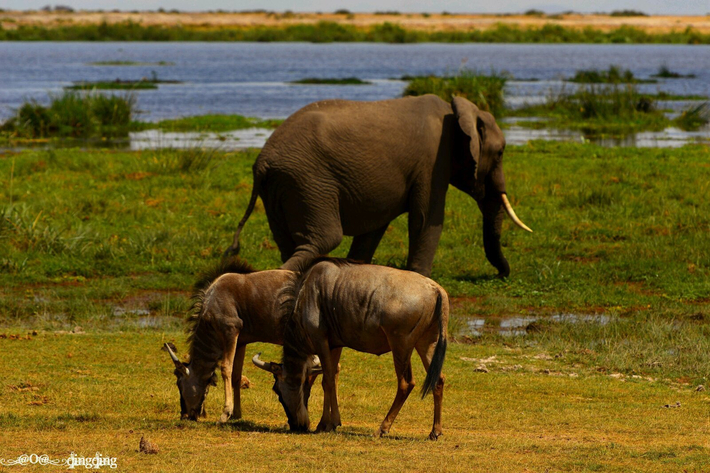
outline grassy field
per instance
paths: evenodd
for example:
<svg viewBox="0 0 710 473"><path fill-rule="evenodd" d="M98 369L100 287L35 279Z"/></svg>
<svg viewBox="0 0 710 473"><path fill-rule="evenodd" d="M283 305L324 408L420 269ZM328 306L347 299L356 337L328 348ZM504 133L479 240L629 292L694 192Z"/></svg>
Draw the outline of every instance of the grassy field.
<svg viewBox="0 0 710 473"><path fill-rule="evenodd" d="M473 200L452 188L447 199L446 226L438 251L433 275L456 297L477 297L477 311L485 314L572 311L636 310L651 303L654 310L693 315L710 297L710 262L707 251L710 210L704 196L710 185L707 147L697 146L675 150L602 148L591 145L537 142L506 151L507 188L519 215L536 233L524 234L506 222L502 241L513 271L508 281L494 280L495 271L483 258L480 214ZM34 314L62 314L76 321L103 313L134 290L188 291L195 272L214 263L228 244L251 193L251 166L258 151L230 153L203 150L127 152L52 150L4 154L0 161L0 217L0 261L6 317L25 320ZM260 269L272 268L281 264L260 202L243 233L242 255ZM374 258L381 264L404 265L407 243L405 216L393 223ZM29 284L41 284L41 302L16 296ZM83 308L71 294L82 294L92 307ZM348 245L346 240L336 253L344 256Z"/></svg>
<svg viewBox="0 0 710 473"><path fill-rule="evenodd" d="M178 395L168 354L159 350L163 342L173 339L181 349L183 335L177 332L128 333L102 334L40 334L29 340L0 339L0 350L13 355L0 358L0 370L5 373L0 391L0 458L13 459L26 452L46 453L52 458L65 458L72 452L89 458L97 453L117 459L118 471L366 471L381 467L391 471L706 471L710 466L709 394L678 383L622 376L571 363L567 356L553 357L533 345L525 347L490 342L477 345L452 344L445 367L447 382L444 394L444 434L438 442L425 441L432 422L432 400L410 396L388 437L375 441L371 436L390 406L396 384L390 355L379 357L344 350L339 395L344 424L335 434L297 435L286 433L286 418L271 389L271 376L249 365L244 371L254 386L242 392L244 419L219 428L215 423L223 397L220 384L207 398L208 419L195 423L179 420ZM311 397L311 421L318 422L323 393L318 384ZM157 455L146 455L137 451L143 435L160 449ZM248 351L263 351L266 358L278 357L277 347L257 344ZM415 362L414 377L421 382L425 371ZM21 471L47 471L48 466L34 466ZM475 371L484 362L489 372ZM20 467L7 467L1 471L17 471Z"/></svg>
<svg viewBox="0 0 710 473"><path fill-rule="evenodd" d="M587 144L536 142L507 148L505 160L508 192L519 216L536 232L527 235L504 223L503 246L512 268L510 279L501 281L483 256L480 214L473 200L452 188L448 194L445 227L432 275L453 297L450 333L459 343L451 343L445 369L444 437L435 444L424 441L431 426L432 401L410 397L387 440L370 439L394 396L395 379L391 359L345 351L340 394L344 425L338 434L290 436L283 427L286 419L272 392L268 375L246 367L254 388L244 391L244 419L221 429L214 425L223 397L219 386L208 396L209 421L196 424L178 421L179 406L169 358L159 347L172 340L184 354L185 344L181 328L195 274L215 263L229 242L251 193L251 166L258 151L227 153L199 150L126 152L63 150L0 153L0 328L0 369L4 374L0 389L0 458L13 459L23 453L48 453L52 458L100 453L118 458L119 468L134 471L214 471L245 464L247 470L364 470L380 463L395 471L422 471L436 468L452 471L704 471L710 468L710 397L696 387L710 384L710 203L710 149L701 146L667 149L603 148ZM262 270L281 264L260 202L242 234L242 256ZM407 248L406 219L395 220L375 256L377 263L403 267ZM141 434L159 445L159 455L137 453ZM518 318L523 336L506 336L502 324ZM322 392L314 390L311 419L317 421ZM269 359L278 358L278 347L254 346ZM477 336L470 327L483 318L485 323ZM424 373L417 361L414 376L421 383ZM334 254L346 254L348 238Z"/></svg>

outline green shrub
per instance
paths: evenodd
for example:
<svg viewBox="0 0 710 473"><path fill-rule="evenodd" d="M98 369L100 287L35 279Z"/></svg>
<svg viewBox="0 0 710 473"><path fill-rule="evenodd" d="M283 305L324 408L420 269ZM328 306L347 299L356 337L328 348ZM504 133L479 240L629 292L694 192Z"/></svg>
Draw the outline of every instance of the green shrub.
<svg viewBox="0 0 710 473"><path fill-rule="evenodd" d="M0 131L24 138L44 138L56 136L62 137L85 138L93 136L104 136L127 135L135 105L135 96L131 94L106 96L95 92L88 93L84 92L68 91L58 95L50 95L50 106L43 106L34 101L27 102L18 109L15 115L0 126Z"/></svg>
<svg viewBox="0 0 710 473"><path fill-rule="evenodd" d="M460 96L466 98L483 110L488 111L495 115L502 114L504 108L503 89L507 79L499 74L483 75L473 71L463 70L458 75L445 77L428 76L422 77L413 77L403 93L404 96L418 96L426 94L434 94L445 100L450 102L454 96Z"/></svg>

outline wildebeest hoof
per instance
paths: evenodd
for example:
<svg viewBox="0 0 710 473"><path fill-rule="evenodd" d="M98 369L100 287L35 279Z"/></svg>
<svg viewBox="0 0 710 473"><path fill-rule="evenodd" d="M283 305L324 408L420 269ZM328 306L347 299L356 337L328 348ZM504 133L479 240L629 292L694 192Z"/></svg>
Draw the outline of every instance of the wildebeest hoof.
<svg viewBox="0 0 710 473"><path fill-rule="evenodd" d="M428 439L434 441L438 440L438 439L442 434L442 432L440 432L432 431L429 435Z"/></svg>
<svg viewBox="0 0 710 473"><path fill-rule="evenodd" d="M224 412L221 416L219 420L218 419L218 424L225 424L230 419L231 415L231 414Z"/></svg>
<svg viewBox="0 0 710 473"><path fill-rule="evenodd" d="M329 432L335 431L337 427L338 426L332 423L319 423L315 431L315 433Z"/></svg>
<svg viewBox="0 0 710 473"><path fill-rule="evenodd" d="M379 428L375 431L374 436L374 438L379 438L387 434L388 434L388 432L383 430L380 428Z"/></svg>

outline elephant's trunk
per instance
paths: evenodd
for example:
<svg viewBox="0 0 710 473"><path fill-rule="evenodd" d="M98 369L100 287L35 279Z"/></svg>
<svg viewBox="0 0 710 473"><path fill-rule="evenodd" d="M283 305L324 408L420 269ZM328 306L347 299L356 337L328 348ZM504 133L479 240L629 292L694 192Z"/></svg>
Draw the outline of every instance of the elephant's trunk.
<svg viewBox="0 0 710 473"><path fill-rule="evenodd" d="M502 223L505 217L502 201L497 211L490 210L490 205L488 212L483 211L483 239L485 254L488 260L499 272L498 276L502 278L508 277L510 273L510 268L507 260L503 254L500 239L501 235Z"/></svg>

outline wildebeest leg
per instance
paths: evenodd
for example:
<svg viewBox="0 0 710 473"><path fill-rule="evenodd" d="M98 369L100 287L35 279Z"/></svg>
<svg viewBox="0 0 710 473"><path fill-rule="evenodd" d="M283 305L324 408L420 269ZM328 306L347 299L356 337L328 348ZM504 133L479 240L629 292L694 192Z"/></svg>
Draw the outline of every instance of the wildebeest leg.
<svg viewBox="0 0 710 473"><path fill-rule="evenodd" d="M371 262L375 252L382 238L388 227L389 224L381 228L365 234L356 236L354 238L347 257L353 260L369 264Z"/></svg>
<svg viewBox="0 0 710 473"><path fill-rule="evenodd" d="M411 369L411 360L412 348L402 348L404 342L398 340L394 342L390 340L389 342L392 349L396 374L397 374L398 388L394 401L389 411L378 430L374 433L375 437L379 437L389 432L390 428L402 406L413 389L415 385Z"/></svg>
<svg viewBox="0 0 710 473"><path fill-rule="evenodd" d="M335 370L334 383L334 403L331 404L331 418L335 427L342 425L339 411L338 396L338 388L340 368L339 360L342 352L342 347L331 350L331 360ZM335 411L332 410L334 405Z"/></svg>
<svg viewBox="0 0 710 473"><path fill-rule="evenodd" d="M323 370L322 384L324 393L323 415L316 429L316 433L321 432L329 432L335 430L340 424L340 417L337 400L337 391L336 387L337 377L337 362L335 363L327 341L317 349ZM338 359L340 354L338 350Z"/></svg>
<svg viewBox="0 0 710 473"><path fill-rule="evenodd" d="M232 380L233 366L237 345L238 333L233 336L226 335L226 345L221 364L221 371L225 388L225 405L218 423L226 423L232 415L234 407L234 400L232 388Z"/></svg>
<svg viewBox="0 0 710 473"><path fill-rule="evenodd" d="M234 404L232 418L239 419L242 417L240 396L241 384L241 377L243 369L243 365L245 356L246 345L242 345L237 348L234 360L232 375L232 381Z"/></svg>
<svg viewBox="0 0 710 473"><path fill-rule="evenodd" d="M442 433L442 423L441 419L442 411L443 393L445 378L444 374L441 374L433 392L434 404L434 416L433 427L429 437L430 440L437 440ZM428 371L435 350L437 339L430 343L421 341L416 345L416 349L423 363L425 371Z"/></svg>

